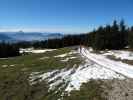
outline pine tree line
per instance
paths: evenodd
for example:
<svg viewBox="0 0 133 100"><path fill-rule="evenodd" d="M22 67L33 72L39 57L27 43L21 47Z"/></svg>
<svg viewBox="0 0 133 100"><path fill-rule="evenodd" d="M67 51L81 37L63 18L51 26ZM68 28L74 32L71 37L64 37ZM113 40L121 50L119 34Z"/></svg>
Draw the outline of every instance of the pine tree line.
<svg viewBox="0 0 133 100"><path fill-rule="evenodd" d="M43 41L29 42L22 42L16 43L17 46L21 48L33 47L36 48L61 48L69 46L73 46L81 44L84 44L86 42L84 41L88 39L84 38L86 37L86 34L80 34L78 35L69 35L62 37L64 38L56 39L50 39Z"/></svg>
<svg viewBox="0 0 133 100"><path fill-rule="evenodd" d="M0 58L4 58L9 57L19 56L20 54L19 53L19 49L16 45L3 42L1 43L0 44Z"/></svg>
<svg viewBox="0 0 133 100"><path fill-rule="evenodd" d="M94 31L89 34L89 45L91 45L94 49L98 50L113 49L122 49L128 45L131 45L127 42L129 42L128 38L129 38L130 29L128 28L127 27L124 22L123 20L118 24L116 20L115 22L114 20L113 25L107 25L104 27L100 26L97 30Z"/></svg>

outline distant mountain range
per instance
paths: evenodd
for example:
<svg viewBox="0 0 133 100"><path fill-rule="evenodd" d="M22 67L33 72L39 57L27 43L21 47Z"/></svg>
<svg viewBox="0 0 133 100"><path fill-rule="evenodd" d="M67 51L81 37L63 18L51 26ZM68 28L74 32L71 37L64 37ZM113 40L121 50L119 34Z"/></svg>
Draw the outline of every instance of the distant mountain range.
<svg viewBox="0 0 133 100"><path fill-rule="evenodd" d="M19 31L21 32L0 32L0 41L14 42L25 41L38 41L50 39L58 38L62 38L63 36L63 34L59 33L47 33L33 32L25 32Z"/></svg>

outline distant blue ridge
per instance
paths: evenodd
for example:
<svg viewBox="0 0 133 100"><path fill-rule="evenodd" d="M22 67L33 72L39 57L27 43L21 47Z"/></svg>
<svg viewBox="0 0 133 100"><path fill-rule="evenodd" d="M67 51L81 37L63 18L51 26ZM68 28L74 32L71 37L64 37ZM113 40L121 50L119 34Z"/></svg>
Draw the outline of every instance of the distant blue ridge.
<svg viewBox="0 0 133 100"><path fill-rule="evenodd" d="M21 32L0 32L0 41L11 42L27 41L38 41L50 39L58 38L62 38L64 35L61 33L48 33L34 32L25 32L19 31Z"/></svg>

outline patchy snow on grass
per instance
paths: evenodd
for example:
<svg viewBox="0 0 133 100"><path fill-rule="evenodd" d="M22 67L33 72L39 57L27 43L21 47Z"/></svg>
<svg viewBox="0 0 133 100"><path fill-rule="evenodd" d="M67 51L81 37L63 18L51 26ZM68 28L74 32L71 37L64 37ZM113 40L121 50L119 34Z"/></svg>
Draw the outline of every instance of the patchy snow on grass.
<svg viewBox="0 0 133 100"><path fill-rule="evenodd" d="M34 48L25 48L27 49L20 48L19 51L21 53L31 53L32 50L34 50Z"/></svg>
<svg viewBox="0 0 133 100"><path fill-rule="evenodd" d="M10 65L10 67L14 67L16 65Z"/></svg>
<svg viewBox="0 0 133 100"><path fill-rule="evenodd" d="M68 56L68 55L77 54L79 52L75 51L71 51L71 52L66 53L55 56L53 57L57 57L58 59L58 57L62 58Z"/></svg>
<svg viewBox="0 0 133 100"><path fill-rule="evenodd" d="M49 90L53 90L57 88L61 84L65 84L66 86L64 90L64 91L71 92L73 90L79 90L81 85L86 82L87 82L91 79L112 79L116 78L121 79L125 79L125 77L113 71L98 65L89 60L86 60L86 63L81 65L77 68L75 64L72 69L67 69L56 70L49 72L36 75L31 74L30 81L31 84L36 83L34 80L39 79L39 82L43 81L41 80L46 80L49 84Z"/></svg>
<svg viewBox="0 0 133 100"><path fill-rule="evenodd" d="M39 49L29 48L23 49L21 48L19 52L22 53L44 53L48 51L52 51L57 49Z"/></svg>
<svg viewBox="0 0 133 100"><path fill-rule="evenodd" d="M69 58L64 58L66 59L60 60L60 61L64 62L68 62L69 60Z"/></svg>
<svg viewBox="0 0 133 100"><path fill-rule="evenodd" d="M8 65L2 65L3 69L4 68L8 67Z"/></svg>
<svg viewBox="0 0 133 100"><path fill-rule="evenodd" d="M103 53L104 56L112 55L113 56L117 59L126 60L133 60L133 52L129 51L115 50L111 50L113 51L108 51L107 53Z"/></svg>
<svg viewBox="0 0 133 100"><path fill-rule="evenodd" d="M124 79L124 77L119 74L115 73L115 72L100 66L96 64L92 63L88 60L86 61L89 62L84 65L80 65L79 68L78 67L72 75L71 75L69 83L65 90L66 91L71 92L69 91L75 90L79 90L81 85L83 84L81 83L85 83L87 82L91 79L97 80L98 79L112 79L116 78L120 79Z"/></svg>
<svg viewBox="0 0 133 100"><path fill-rule="evenodd" d="M29 81L31 85L38 83L34 80L39 79L41 79L39 81L41 82L42 81L49 77L54 73L59 70L56 70L42 74L40 73L42 72L33 72L30 74Z"/></svg>
<svg viewBox="0 0 133 100"><path fill-rule="evenodd" d="M70 55L80 53L78 51L72 50L72 51L68 53Z"/></svg>
<svg viewBox="0 0 133 100"><path fill-rule="evenodd" d="M106 80L115 79L123 80L127 78L125 77L133 78L133 66L126 64L117 61L111 60L105 57L105 55L99 54L91 53L92 50L87 50L86 48L82 48L80 51L81 55L85 58L85 62L83 65L83 63L77 67L76 63L72 68L68 69L65 68L60 70L54 70L49 72L41 73L32 73L30 76L29 80L31 85L44 80L49 84L49 90L54 90L58 91L59 90L63 87L63 91L65 92L65 91L69 93L73 90L79 90L82 84L87 82L92 79L96 80L101 79L101 80L104 79ZM110 55L110 52L109 53Z"/></svg>
<svg viewBox="0 0 133 100"><path fill-rule="evenodd" d="M63 54L55 56L53 57L58 57L56 58L61 57L62 57L62 58L67 56L68 54L69 53L64 53L66 54Z"/></svg>
<svg viewBox="0 0 133 100"><path fill-rule="evenodd" d="M14 67L16 65L2 65L3 68L10 67Z"/></svg>
<svg viewBox="0 0 133 100"><path fill-rule="evenodd" d="M9 58L0 58L0 60L9 59ZM9 57L11 58L13 57Z"/></svg>
<svg viewBox="0 0 133 100"><path fill-rule="evenodd" d="M43 50L33 50L32 53L44 53L48 51L52 51L56 49L45 49Z"/></svg>
<svg viewBox="0 0 133 100"><path fill-rule="evenodd" d="M74 59L78 57L69 57L70 59Z"/></svg>
<svg viewBox="0 0 133 100"><path fill-rule="evenodd" d="M68 57L66 58L60 61L65 62L66 62L72 59L78 58L76 57Z"/></svg>

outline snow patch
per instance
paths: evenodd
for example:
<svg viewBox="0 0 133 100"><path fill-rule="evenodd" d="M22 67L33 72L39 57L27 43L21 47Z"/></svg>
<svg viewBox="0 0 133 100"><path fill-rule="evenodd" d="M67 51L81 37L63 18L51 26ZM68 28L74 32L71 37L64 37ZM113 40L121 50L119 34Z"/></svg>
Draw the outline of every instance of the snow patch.
<svg viewBox="0 0 133 100"><path fill-rule="evenodd" d="M4 68L8 67L8 65L2 65L3 69Z"/></svg>
<svg viewBox="0 0 133 100"><path fill-rule="evenodd" d="M133 52L129 51L115 50L111 50L113 51L108 51L107 53L103 53L104 57L105 56L111 55L118 59L125 60L133 60Z"/></svg>
<svg viewBox="0 0 133 100"><path fill-rule="evenodd" d="M53 56L58 58L59 57L65 57L69 54L68 53L64 53L66 54L63 54L55 56Z"/></svg>
<svg viewBox="0 0 133 100"><path fill-rule="evenodd" d="M29 48L25 49L21 48L19 52L22 53L44 53L48 51L52 51L57 49L39 49Z"/></svg>
<svg viewBox="0 0 133 100"><path fill-rule="evenodd" d="M3 68L10 67L14 67L16 65L2 65Z"/></svg>
<svg viewBox="0 0 133 100"><path fill-rule="evenodd" d="M75 54L79 53L76 51L70 51L72 52L61 54L62 55L53 56L56 57L60 57L61 58L65 57L69 55Z"/></svg>
<svg viewBox="0 0 133 100"><path fill-rule="evenodd" d="M9 66L14 67L16 65L11 65Z"/></svg>
<svg viewBox="0 0 133 100"><path fill-rule="evenodd" d="M65 62L66 62L72 59L74 59L78 57L69 57L64 59L60 61Z"/></svg>

